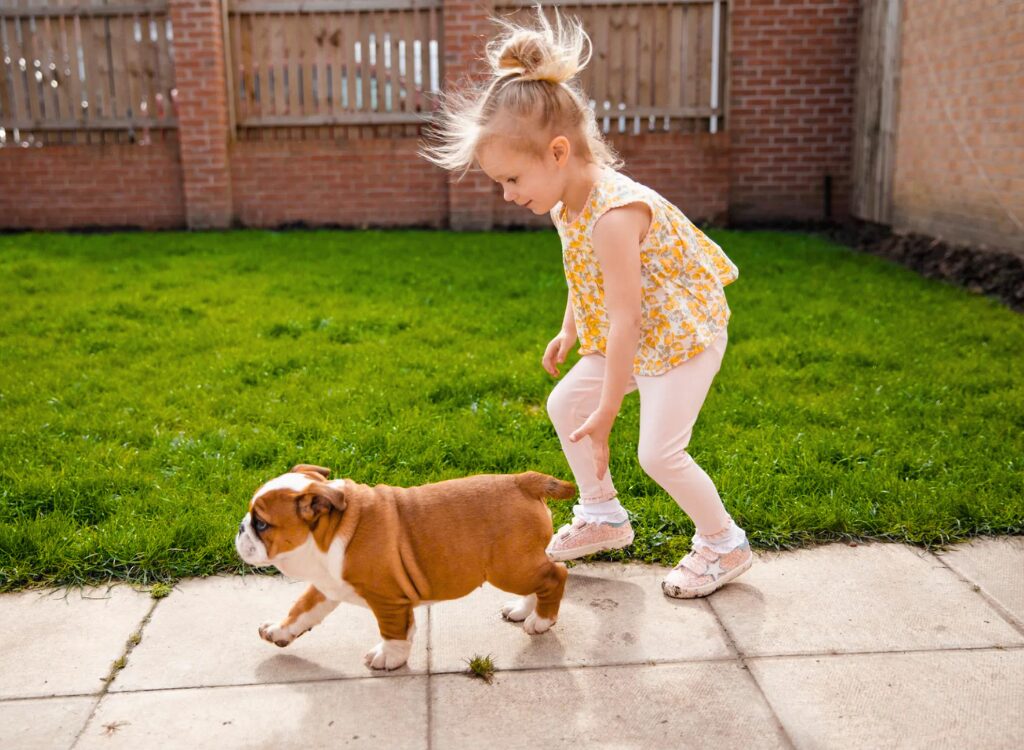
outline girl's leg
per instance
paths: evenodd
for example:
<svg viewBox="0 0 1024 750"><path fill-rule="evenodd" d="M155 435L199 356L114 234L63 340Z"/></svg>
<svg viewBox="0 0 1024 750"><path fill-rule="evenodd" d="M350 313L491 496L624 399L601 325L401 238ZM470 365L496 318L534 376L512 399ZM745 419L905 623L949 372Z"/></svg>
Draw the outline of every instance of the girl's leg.
<svg viewBox="0 0 1024 750"><path fill-rule="evenodd" d="M633 533L619 500L609 471L602 480L597 478L590 437L573 444L568 438L598 406L603 382L605 359L598 354L583 357L556 386L548 399L547 408L580 492L580 503L574 507L574 522L559 530L548 549L549 556L556 560L567 560L604 550L620 548L632 543Z"/></svg>
<svg viewBox="0 0 1024 750"><path fill-rule="evenodd" d="M654 377L637 376L640 398L640 420L639 461L644 471L662 487L693 520L699 533L709 535L719 533L728 527L730 519L713 482L686 451L696 420L715 376L719 370L728 336L724 333L706 350L662 375Z"/></svg>
<svg viewBox="0 0 1024 750"><path fill-rule="evenodd" d="M618 497L609 471L602 480L597 479L590 437L586 437L575 443L570 442L569 437L589 416L599 405L604 373L605 361L601 355L583 356L554 388L547 401L548 414L555 428L579 490L581 503L586 504L600 503Z"/></svg>
<svg viewBox="0 0 1024 750"><path fill-rule="evenodd" d="M685 598L707 595L748 569L753 560L743 530L736 526L725 509L714 483L686 451L693 428L712 382L720 367L727 343L727 335L724 331L707 350L659 377L637 377L641 401L639 460L644 471L670 494L677 503L693 520L697 529L691 551L664 580L663 589L669 596Z"/></svg>

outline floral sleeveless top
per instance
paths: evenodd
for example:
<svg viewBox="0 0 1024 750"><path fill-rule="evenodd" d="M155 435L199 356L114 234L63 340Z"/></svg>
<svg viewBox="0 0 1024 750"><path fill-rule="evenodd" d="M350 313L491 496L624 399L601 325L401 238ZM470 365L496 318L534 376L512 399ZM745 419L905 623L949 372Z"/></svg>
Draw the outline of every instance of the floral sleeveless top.
<svg viewBox="0 0 1024 750"><path fill-rule="evenodd" d="M703 234L680 210L654 191L607 167L593 188L581 213L570 221L561 202L550 213L562 242L564 267L582 355L606 352L609 323L604 302L603 274L592 244L593 228L602 215L610 209L636 203L647 204L652 215L650 227L640 247L642 296L641 338L634 362L634 374L645 376L660 375L704 350L726 328L730 315L723 288L737 278L738 270L718 245Z"/></svg>

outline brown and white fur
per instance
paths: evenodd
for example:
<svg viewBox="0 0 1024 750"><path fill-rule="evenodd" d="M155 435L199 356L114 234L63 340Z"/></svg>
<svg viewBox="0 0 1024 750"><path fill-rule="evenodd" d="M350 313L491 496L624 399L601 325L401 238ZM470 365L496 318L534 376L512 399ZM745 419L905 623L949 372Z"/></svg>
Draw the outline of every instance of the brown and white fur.
<svg viewBox="0 0 1024 750"><path fill-rule="evenodd" d="M279 624L265 623L259 627L260 637L283 648L316 625L342 602L356 603L373 610L383 640L366 654L364 662L373 669L395 669L406 663L411 649L414 626L413 608L426 603L461 598L486 582L522 597L502 607L504 618L523 623L527 634L542 634L556 622L567 576L566 566L551 561L544 552L552 534L551 515L543 498L569 499L576 492L573 484L533 471L515 475L480 475L409 488L363 485L347 479L328 481L330 469L309 465L300 465L258 488L234 540L239 556L252 566L275 566L285 575L311 584Z"/></svg>

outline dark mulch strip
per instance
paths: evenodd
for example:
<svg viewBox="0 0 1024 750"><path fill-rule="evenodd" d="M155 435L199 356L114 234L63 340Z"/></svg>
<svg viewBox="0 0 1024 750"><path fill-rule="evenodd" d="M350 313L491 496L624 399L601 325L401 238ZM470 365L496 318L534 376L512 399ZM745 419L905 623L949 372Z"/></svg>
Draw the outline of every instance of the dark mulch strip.
<svg viewBox="0 0 1024 750"><path fill-rule="evenodd" d="M1016 311L1024 312L1024 258L1009 252L949 244L936 238L912 233L895 235L886 227L865 222L849 222L832 228L827 232L832 238L855 249L884 257L902 264L929 278L939 279L954 283L976 293L996 297Z"/></svg>
<svg viewBox="0 0 1024 750"><path fill-rule="evenodd" d="M950 244L930 236L915 234L895 234L886 226L854 219L841 223L815 222L766 222L730 224L731 229L764 229L819 232L840 243L860 251L890 259L914 270L927 278L940 279L960 286L974 293L988 295L999 299L1015 311L1024 312L1024 257L1005 251Z"/></svg>

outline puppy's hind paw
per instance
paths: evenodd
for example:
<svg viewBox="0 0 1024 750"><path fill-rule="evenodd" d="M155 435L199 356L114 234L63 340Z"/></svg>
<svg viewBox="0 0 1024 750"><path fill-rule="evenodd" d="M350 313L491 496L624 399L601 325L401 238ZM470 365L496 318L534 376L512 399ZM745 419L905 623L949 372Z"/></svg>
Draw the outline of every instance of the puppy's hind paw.
<svg viewBox="0 0 1024 750"><path fill-rule="evenodd" d="M364 664L373 669L394 670L402 666L407 662L411 649L411 642L407 640L384 640L366 653L364 657Z"/></svg>
<svg viewBox="0 0 1024 750"><path fill-rule="evenodd" d="M533 612L536 606L536 595L528 595L516 600L508 602L502 606L501 612L503 617L507 620L514 622L522 622Z"/></svg>
<svg viewBox="0 0 1024 750"><path fill-rule="evenodd" d="M524 629L527 634L534 635L542 634L551 628L555 623L557 619L549 619L538 616L536 612L532 612L525 620L523 624Z"/></svg>

